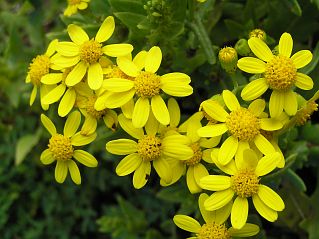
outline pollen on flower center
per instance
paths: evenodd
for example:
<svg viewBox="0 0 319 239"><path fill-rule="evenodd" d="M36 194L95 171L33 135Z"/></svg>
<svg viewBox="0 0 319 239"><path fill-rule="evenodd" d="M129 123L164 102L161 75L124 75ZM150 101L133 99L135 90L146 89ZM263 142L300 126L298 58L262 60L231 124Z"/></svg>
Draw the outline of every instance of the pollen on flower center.
<svg viewBox="0 0 319 239"><path fill-rule="evenodd" d="M271 61L267 63L266 68L264 75L266 80L269 85L270 88L276 90L287 90L289 89L295 84L296 80L297 70L292 60L288 57L279 55L280 56L274 56L274 57Z"/></svg>
<svg viewBox="0 0 319 239"><path fill-rule="evenodd" d="M106 109L99 111L95 110L94 105L96 101L97 97L95 96L90 96L87 101L86 106L86 110L88 114L97 119L99 119L104 116L107 112L108 109Z"/></svg>
<svg viewBox="0 0 319 239"><path fill-rule="evenodd" d="M226 227L224 224L220 225L214 222L210 223L208 223L203 225L199 231L197 235L197 238L200 239L230 239L231 237L231 236Z"/></svg>
<svg viewBox="0 0 319 239"><path fill-rule="evenodd" d="M102 44L92 39L91 40L84 43L80 46L80 56L81 60L87 63L92 64L98 62L98 61L103 54L102 48Z"/></svg>
<svg viewBox="0 0 319 239"><path fill-rule="evenodd" d="M139 140L138 143L138 147L137 151L144 161L150 161L155 160L161 156L161 140L158 138L154 136L145 136L145 137Z"/></svg>
<svg viewBox="0 0 319 239"><path fill-rule="evenodd" d="M44 55L38 55L37 57L33 58L32 62L29 66L29 70L28 74L30 75L30 79L33 84L36 85L40 85L42 76L43 76L49 73L50 63L50 59L48 56Z"/></svg>
<svg viewBox="0 0 319 239"><path fill-rule="evenodd" d="M141 72L134 80L134 87L136 91L137 94L142 97L151 97L159 94L161 88L160 87L160 76L150 72Z"/></svg>
<svg viewBox="0 0 319 239"><path fill-rule="evenodd" d="M192 158L188 160L185 161L186 164L190 166L192 166L200 162L202 158L202 151L200 145L198 143L194 143L189 146L192 148L194 154Z"/></svg>
<svg viewBox="0 0 319 239"><path fill-rule="evenodd" d="M50 138L48 146L49 149L53 155L53 157L57 160L61 160L63 161L71 159L73 155L74 150L72 145L71 142L70 138L60 134L55 134Z"/></svg>
<svg viewBox="0 0 319 239"><path fill-rule="evenodd" d="M253 171L249 169L244 169L240 171L236 174L232 176L231 177L231 188L236 192L239 197L245 198L250 197L254 195L258 192L259 183L259 179Z"/></svg>
<svg viewBox="0 0 319 239"><path fill-rule="evenodd" d="M230 113L229 117L226 120L226 124L230 133L234 136L238 138L239 140L248 141L253 140L260 132L260 126L259 119L247 109L245 108L241 108L238 110L236 110Z"/></svg>

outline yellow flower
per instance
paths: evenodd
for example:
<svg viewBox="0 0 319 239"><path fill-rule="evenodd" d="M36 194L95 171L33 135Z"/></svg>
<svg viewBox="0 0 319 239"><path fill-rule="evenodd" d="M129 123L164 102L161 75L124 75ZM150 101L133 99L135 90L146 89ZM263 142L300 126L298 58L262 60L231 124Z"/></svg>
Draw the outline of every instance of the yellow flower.
<svg viewBox="0 0 319 239"><path fill-rule="evenodd" d="M239 229L243 227L247 221L248 211L248 201L247 199L251 197L256 210L263 217L267 220L272 222L277 220L278 214L277 212L283 210L285 206L283 201L279 195L270 188L264 185L260 184L260 177L270 173L277 166L280 155L276 152L263 157L259 159L254 151L250 149L245 149L241 155L234 160L230 161L228 165L224 166L220 164L216 158L216 150L212 157L216 165L223 171L230 176L216 175L211 175L204 177L200 180L201 187L208 190L215 191L204 203L205 209L211 211L217 210L222 208L230 202L232 202L233 197L235 196L235 200L232 204L231 215L231 223L234 228Z"/></svg>
<svg viewBox="0 0 319 239"><path fill-rule="evenodd" d="M223 208L212 212L208 211L204 208L204 203L208 196L207 194L201 194L199 198L199 207L203 218L205 222L202 226L197 220L185 215L175 215L173 219L174 223L180 228L186 231L191 232L196 234L196 237L191 237L188 239L230 239L233 237L248 237L256 235L259 231L259 227L257 225L249 223L245 223L241 229L236 229L232 227L228 228L226 227L225 223L230 213L231 207L230 203Z"/></svg>
<svg viewBox="0 0 319 239"><path fill-rule="evenodd" d="M101 87L103 79L103 73L102 66L100 62L104 54L109 56L116 57L129 54L133 50L133 46L129 44L112 44L104 46L101 44L110 38L114 31L115 27L114 18L110 16L104 20L95 37L90 40L86 32L80 27L73 24L69 25L67 30L72 42L60 42L57 46L57 51L60 55L53 58L52 60L58 65L65 68L75 66L65 79L66 86L73 86L80 82L87 72L88 86L93 90L97 90Z"/></svg>
<svg viewBox="0 0 319 239"><path fill-rule="evenodd" d="M157 75L156 73L162 61L162 53L160 48L155 46L151 48L148 52L144 51L138 53L132 61L127 57L121 57L117 58L117 66L126 74L134 79L114 78L106 79L103 83L103 88L107 91L99 97L94 108L101 110L106 107L109 108L115 108L120 107L132 99L136 94L138 98L134 107L132 116L132 120L134 127L140 128L145 125L151 112L153 112L154 116L161 124L166 125L170 124L170 116L166 104L160 95L161 90L170 95L178 97L183 97L192 94L193 90L189 84L191 80L189 76L183 73L169 73L162 76Z"/></svg>
<svg viewBox="0 0 319 239"><path fill-rule="evenodd" d="M198 130L198 135L202 137L213 137L222 135L227 132L231 135L222 144L218 158L219 162L224 165L228 164L231 159L245 148L250 148L249 144L253 143L265 155L275 152L275 150L271 143L261 134L261 130L270 131L281 129L283 125L280 121L272 118L266 118L264 113L265 105L265 101L260 99L254 101L246 108L241 107L235 95L230 90L224 90L222 94L225 103L230 112L229 114L220 104L213 100L205 101L201 105L208 115L220 123L204 126Z"/></svg>
<svg viewBox="0 0 319 239"><path fill-rule="evenodd" d="M101 111L95 110L94 105L98 96L93 92L95 91L90 90L86 83L80 82L77 88L80 88L78 92L79 93L76 102L77 107L80 109L81 113L85 116L85 120L81 129L81 135L89 135L95 132L99 120L102 119L107 127L112 130L115 130L118 124L117 115L115 111L109 109L105 109Z"/></svg>
<svg viewBox="0 0 319 239"><path fill-rule="evenodd" d="M312 59L312 53L308 50L301 50L291 56L293 44L293 41L289 33L283 33L279 42L279 56L274 55L265 42L258 38L254 37L248 40L248 43L252 51L259 59L252 57L245 57L240 59L237 64L238 68L246 72L256 74L263 74L261 78L252 81L242 90L241 95L244 100L249 101L260 97L268 88L272 90L269 102L269 109L271 117L277 117L284 110L289 115L295 115L298 107L296 94L293 90L294 86L304 90L309 90L313 88L313 82L311 78L303 73L297 72L297 70L307 65Z"/></svg>
<svg viewBox="0 0 319 239"><path fill-rule="evenodd" d="M52 63L52 59L51 58L54 54L56 51L56 45L58 44L58 40L56 39L52 41L51 41L45 53L46 54L35 56L37 57L33 58L32 63L29 65L28 72L25 83L31 83L33 84L33 88L32 92L30 96L30 106L33 104L37 94L38 86L40 89L40 100L42 108L46 110L48 109L48 104L43 103L42 99L52 87L50 87L41 84L41 80L43 76L47 75L49 73L50 69L54 69L56 70L61 69Z"/></svg>
<svg viewBox="0 0 319 239"><path fill-rule="evenodd" d="M133 186L138 189L143 187L147 182L149 178L151 170L151 162L159 177L167 183L171 182L173 174L172 170L168 162L170 158L182 160L189 160L193 155L192 149L188 146L189 140L186 136L178 135L172 135L161 138L157 135L158 129L158 125L152 113L148 122L145 127L146 135L144 132L143 128L135 128L132 123L132 121L128 119L122 114L118 117L121 126L125 131L137 140L125 139L119 139L110 141L106 144L106 148L110 153L118 155L126 155L116 167L116 173L120 176L125 176L134 172L133 179Z"/></svg>
<svg viewBox="0 0 319 239"><path fill-rule="evenodd" d="M78 12L78 8L79 10L83 10L87 8L90 1L91 0L67 0L68 4L67 8L65 9L64 14L66 16L70 16L76 14Z"/></svg>
<svg viewBox="0 0 319 239"><path fill-rule="evenodd" d="M56 161L55 174L55 178L58 183L62 183L65 181L68 171L70 172L71 178L73 182L77 184L81 184L81 179L80 172L77 165L73 160L74 159L88 167L96 167L98 163L94 156L83 150L75 149L75 147L80 146L86 145L90 143L95 140L96 134L85 136L81 135L80 132L76 133L81 121L81 114L77 111L75 111L69 115L67 119L64 127L63 134L58 134L56 128L52 122L48 117L43 114L41 116L41 121L44 126L51 135L47 149L43 151L40 157L41 162L46 165L50 164Z"/></svg>

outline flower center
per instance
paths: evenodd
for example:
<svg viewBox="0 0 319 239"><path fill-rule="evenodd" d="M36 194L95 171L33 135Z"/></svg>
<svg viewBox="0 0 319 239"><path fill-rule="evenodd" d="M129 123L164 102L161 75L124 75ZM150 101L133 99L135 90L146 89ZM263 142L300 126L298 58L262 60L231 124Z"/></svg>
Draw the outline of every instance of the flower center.
<svg viewBox="0 0 319 239"><path fill-rule="evenodd" d="M75 5L81 3L81 0L68 0L69 5Z"/></svg>
<svg viewBox="0 0 319 239"><path fill-rule="evenodd" d="M93 40L88 41L84 43L80 46L80 56L81 60L87 63L92 64L98 62L98 61L103 54L102 48L102 44L92 39Z"/></svg>
<svg viewBox="0 0 319 239"><path fill-rule="evenodd" d="M48 146L49 149L53 155L53 156L56 160L60 160L65 161L71 159L73 155L74 150L72 145L71 142L70 138L60 134L55 134L50 138Z"/></svg>
<svg viewBox="0 0 319 239"><path fill-rule="evenodd" d="M220 225L214 222L210 223L208 223L203 225L199 231L197 237L199 239L230 239L231 237L231 236L226 227L224 224Z"/></svg>
<svg viewBox="0 0 319 239"><path fill-rule="evenodd" d="M245 198L250 197L254 195L258 192L259 183L259 179L252 170L248 169L244 169L240 171L236 174L232 176L231 177L231 188L236 192L239 197Z"/></svg>
<svg viewBox="0 0 319 239"><path fill-rule="evenodd" d="M29 72L31 82L35 85L40 85L42 76L43 76L49 73L50 63L50 59L48 56L44 55L38 55L37 57L33 58L32 62L29 66Z"/></svg>
<svg viewBox="0 0 319 239"><path fill-rule="evenodd" d="M137 151L144 161L150 161L155 160L161 156L161 140L158 138L154 136L145 136L145 137L139 140L138 141L138 147Z"/></svg>
<svg viewBox="0 0 319 239"><path fill-rule="evenodd" d="M90 96L87 101L86 106L86 110L88 114L89 114L93 117L97 119L99 119L105 115L107 113L108 109L106 109L99 111L95 110L94 105L96 101L97 97L95 96Z"/></svg>
<svg viewBox="0 0 319 239"><path fill-rule="evenodd" d="M292 60L288 57L279 55L280 56L274 56L274 57L271 61L267 63L265 73L265 78L271 89L278 90L287 90L291 88L295 83L296 81L297 70Z"/></svg>
<svg viewBox="0 0 319 239"><path fill-rule="evenodd" d="M194 155L191 159L185 161L186 165L192 166L200 162L202 158L202 151L200 145L198 143L194 143L189 146L193 149Z"/></svg>
<svg viewBox="0 0 319 239"><path fill-rule="evenodd" d="M137 94L142 97L151 97L159 94L161 88L160 87L160 76L150 72L141 72L134 80L134 87L136 91Z"/></svg>
<svg viewBox="0 0 319 239"><path fill-rule="evenodd" d="M241 109L231 112L229 116L226 120L226 124L231 134L238 138L239 140L248 141L253 140L260 132L260 126L259 119L254 115L247 109L245 108L241 108Z"/></svg>

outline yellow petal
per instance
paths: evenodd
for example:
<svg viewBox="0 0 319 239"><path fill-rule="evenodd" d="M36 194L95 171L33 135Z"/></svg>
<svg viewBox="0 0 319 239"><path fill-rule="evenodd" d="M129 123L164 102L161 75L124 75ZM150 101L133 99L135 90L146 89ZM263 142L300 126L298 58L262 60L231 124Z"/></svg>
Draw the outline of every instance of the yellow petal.
<svg viewBox="0 0 319 239"><path fill-rule="evenodd" d="M314 84L312 78L302 73L297 72L296 80L295 85L299 88L305 90L310 90L312 89ZM42 76L41 83L43 78Z"/></svg>
<svg viewBox="0 0 319 239"><path fill-rule="evenodd" d="M243 71L248 73L257 74L264 73L265 71L266 65L267 64L259 59L252 57L245 57L238 60L237 67Z"/></svg>
<svg viewBox="0 0 319 239"><path fill-rule="evenodd" d="M37 87L38 86L34 85L30 96L30 101L29 102L30 106L32 106L35 100L37 93Z"/></svg>
<svg viewBox="0 0 319 239"><path fill-rule="evenodd" d="M174 72L172 73L168 73L161 76L161 82L164 86L164 84L174 83L178 84L182 83L185 84L189 84L191 81L190 77L187 74L178 72Z"/></svg>
<svg viewBox="0 0 319 239"><path fill-rule="evenodd" d="M159 129L160 124L159 123L155 117L152 111L150 111L150 114L147 122L145 126L144 127L147 135L150 135L155 136Z"/></svg>
<svg viewBox="0 0 319 239"><path fill-rule="evenodd" d="M56 51L57 44L59 43L58 39L53 39L55 40L52 40L49 44L45 53L45 55L49 56L49 57L53 55Z"/></svg>
<svg viewBox="0 0 319 239"><path fill-rule="evenodd" d="M267 131L273 131L281 129L283 126L283 125L280 121L273 118L264 118L260 119L260 128Z"/></svg>
<svg viewBox="0 0 319 239"><path fill-rule="evenodd" d="M248 44L253 53L260 59L267 62L272 61L270 60L274 57L272 53L272 52L264 41L258 38L254 37L253 37L248 40Z"/></svg>
<svg viewBox="0 0 319 239"><path fill-rule="evenodd" d="M187 186L189 190L192 194L198 193L202 191L202 189L196 182L194 175L194 168L195 167L191 166L187 169L186 178L186 180Z"/></svg>
<svg viewBox="0 0 319 239"><path fill-rule="evenodd" d="M145 71L151 72L154 73L157 71L161 63L162 59L162 53L160 48L156 46L153 46L148 52L146 57L145 66Z"/></svg>
<svg viewBox="0 0 319 239"><path fill-rule="evenodd" d="M240 109L240 105L236 97L231 91L227 90L223 90L222 95L223 99L225 103L225 104L230 111L234 111Z"/></svg>
<svg viewBox="0 0 319 239"><path fill-rule="evenodd" d="M284 105L285 96L284 92L278 91L274 90L276 91L273 91L270 97L269 104L269 106L270 116L274 118L278 117L283 111Z"/></svg>
<svg viewBox="0 0 319 239"><path fill-rule="evenodd" d="M119 123L123 130L125 130L128 134L137 139L142 139L140 138L144 137L144 133L142 128L135 128L132 123L132 121L128 119L122 114L121 113L118 117Z"/></svg>
<svg viewBox="0 0 319 239"><path fill-rule="evenodd" d="M234 195L234 191L231 189L225 189L227 190L220 191L213 193L204 203L205 210L212 211L219 209L223 207L231 201Z"/></svg>
<svg viewBox="0 0 319 239"><path fill-rule="evenodd" d="M88 3L86 2L80 2L77 7L79 8L77 9L83 10L87 8L88 7Z"/></svg>
<svg viewBox="0 0 319 239"><path fill-rule="evenodd" d="M238 147L238 139L232 136L231 136L227 138L222 145L219 151L218 158L219 163L223 165L224 165L228 164L235 155Z"/></svg>
<svg viewBox="0 0 319 239"><path fill-rule="evenodd" d="M75 134L71 137L71 142L73 146L81 146L89 144L94 141L96 137L96 133L89 135L85 136L80 133L82 132L79 132Z"/></svg>
<svg viewBox="0 0 319 239"><path fill-rule="evenodd" d="M72 67L73 66L77 64L80 60L80 56L69 57L63 56L59 54L56 54L51 57L51 63L57 67L64 68Z"/></svg>
<svg viewBox="0 0 319 239"><path fill-rule="evenodd" d="M219 191L224 190L230 188L231 184L231 180L229 176L215 175L210 175L203 177L200 181L200 186L204 189L212 191Z"/></svg>
<svg viewBox="0 0 319 239"><path fill-rule="evenodd" d="M258 225L247 223L240 229L236 229L232 228L232 227L228 229L228 231L232 237L250 237L255 235L259 233L260 230Z"/></svg>
<svg viewBox="0 0 319 239"><path fill-rule="evenodd" d="M251 103L248 108L250 112L251 111L256 117L259 117L263 112L265 108L266 102L265 104L265 100L259 99L257 99L252 102Z"/></svg>
<svg viewBox="0 0 319 239"><path fill-rule="evenodd" d="M87 69L87 64L83 62L81 62L77 64L67 76L65 80L66 85L69 86L73 86L80 82L82 80L86 73Z"/></svg>
<svg viewBox="0 0 319 239"><path fill-rule="evenodd" d="M255 174L258 176L263 176L269 173L275 169L278 163L280 156L281 155L277 152L274 153L266 155L260 159L255 170Z"/></svg>
<svg viewBox="0 0 319 239"><path fill-rule="evenodd" d="M241 151L241 157L240 155L236 155L235 162L237 169L240 170L246 169L255 170L256 167L258 163L258 159L257 155L254 150L253 150L249 148L249 144L247 142L247 145L241 143L240 145L241 149L237 151Z"/></svg>
<svg viewBox="0 0 319 239"><path fill-rule="evenodd" d="M126 118L131 119L132 117L133 112L134 108L134 100L132 99L130 100L125 104L121 106L121 110L124 115Z"/></svg>
<svg viewBox="0 0 319 239"><path fill-rule="evenodd" d="M45 84L50 85L56 84L62 81L62 77L63 73L52 73L44 75L41 79L41 83Z"/></svg>
<svg viewBox="0 0 319 239"><path fill-rule="evenodd" d="M255 208L260 215L267 220L271 222L272 222L276 221L278 217L278 213L274 210L272 209L262 202L262 200L257 196L259 195L254 195L252 198Z"/></svg>
<svg viewBox="0 0 319 239"><path fill-rule="evenodd" d="M148 52L144 50L142 51L141 51L134 57L133 62L137 67L140 71L141 70L145 67L145 63L147 55L149 55L146 53Z"/></svg>
<svg viewBox="0 0 319 239"><path fill-rule="evenodd" d="M259 97L265 93L269 87L265 79L266 78L260 78L250 82L250 83L245 86L241 93L241 97L246 101L250 101L255 99Z"/></svg>
<svg viewBox="0 0 319 239"><path fill-rule="evenodd" d="M201 121L199 121L195 119L196 120L190 120L187 127L187 135L191 140L192 142L196 142L200 140L200 137L197 132L202 126L200 122ZM213 139L215 138L217 137L213 137ZM203 140L205 140L204 138ZM206 141L207 143L207 140Z"/></svg>
<svg viewBox="0 0 319 239"><path fill-rule="evenodd" d="M120 69L127 75L132 76L130 77L135 77L139 74L140 70L133 62L126 57L118 57L117 60L117 64Z"/></svg>
<svg viewBox="0 0 319 239"><path fill-rule="evenodd" d="M159 158L153 161L153 166L157 173L159 177L167 183L169 183L171 182L173 177L173 173L171 168L167 161L162 157Z"/></svg>
<svg viewBox="0 0 319 239"><path fill-rule="evenodd" d="M285 205L283 201L279 195L274 191L270 188L264 185L259 185L258 193L258 197L263 201L263 203L272 209L276 211L282 211L285 207Z"/></svg>
<svg viewBox="0 0 319 239"><path fill-rule="evenodd" d="M81 150L75 150L73 156L77 161L84 165L88 167L97 167L98 163L95 157L89 153L85 151Z"/></svg>
<svg viewBox="0 0 319 239"><path fill-rule="evenodd" d="M176 225L177 226L182 229L189 232L198 233L201 228L201 226L198 221L188 216L184 215L175 215L173 219L173 220Z"/></svg>
<svg viewBox="0 0 319 239"><path fill-rule="evenodd" d="M125 155L132 154L136 152L137 152L137 144L135 141L128 139L116 139L118 140L113 140L106 143L106 150L111 153L113 154L120 155Z"/></svg>
<svg viewBox="0 0 319 239"><path fill-rule="evenodd" d="M232 207L231 216L231 223L234 229L241 229L245 224L247 220L248 214L248 202L247 198L245 198L237 197L234 202Z"/></svg>
<svg viewBox="0 0 319 239"><path fill-rule="evenodd" d="M181 144L187 144L187 145L191 143L190 139L187 137L183 135L177 134L172 134L174 135L165 136L162 140L162 145L165 146L163 147L168 146L173 143L174 145L174 143Z"/></svg>
<svg viewBox="0 0 319 239"><path fill-rule="evenodd" d="M255 137L254 142L257 148L265 155L270 154L275 152L275 150L273 146L263 135L260 134Z"/></svg>
<svg viewBox="0 0 319 239"><path fill-rule="evenodd" d="M59 116L64 117L71 111L75 103L76 97L76 93L74 89L73 88L69 88L65 93L61 100L58 108L58 112Z"/></svg>
<svg viewBox="0 0 319 239"><path fill-rule="evenodd" d="M185 97L190 95L193 93L193 89L192 86L185 84L184 84L166 83L161 86L161 88L166 94L177 97Z"/></svg>
<svg viewBox="0 0 319 239"><path fill-rule="evenodd" d="M291 90L289 90L284 93L284 107L283 107L288 116L294 116L297 112L298 104L297 100L297 96L296 93Z"/></svg>
<svg viewBox="0 0 319 239"><path fill-rule="evenodd" d="M171 143L168 145L163 145L162 147L162 151L165 156L179 160L187 160L193 157L193 150L188 146L177 143Z"/></svg>
<svg viewBox="0 0 319 239"><path fill-rule="evenodd" d="M51 151L49 150L51 149L48 149L44 150L41 154L40 158L41 162L45 165L48 165L54 162L55 160Z"/></svg>
<svg viewBox="0 0 319 239"><path fill-rule="evenodd" d="M55 168L55 178L58 183L63 183L65 180L67 175L68 169L67 162L58 160Z"/></svg>
<svg viewBox="0 0 319 239"><path fill-rule="evenodd" d="M125 176L132 173L133 172L139 167L143 160L140 157L137 153L132 153L123 158L117 166L116 169L116 174L119 176Z"/></svg>
<svg viewBox="0 0 319 239"><path fill-rule="evenodd" d="M64 129L64 136L68 137L72 137L76 132L81 122L81 115L79 111L73 111L68 117L65 124Z"/></svg>
<svg viewBox="0 0 319 239"><path fill-rule="evenodd" d="M76 25L72 24L70 24L67 29L69 35L71 39L75 44L80 45L87 41L89 41L89 38L85 31L80 27Z"/></svg>
<svg viewBox="0 0 319 239"><path fill-rule="evenodd" d="M177 102L174 98L170 98L168 101L168 109L170 117L170 125L173 127L177 127L179 125L180 119L180 110L179 106Z"/></svg>
<svg viewBox="0 0 319 239"><path fill-rule="evenodd" d="M55 135L57 133L56 128L52 121L46 116L43 114L41 114L41 121L43 125L51 135Z"/></svg>
<svg viewBox="0 0 319 239"><path fill-rule="evenodd" d="M57 52L59 53L63 56L69 57L73 57L79 55L79 46L72 42L59 42L57 46Z"/></svg>
<svg viewBox="0 0 319 239"><path fill-rule="evenodd" d="M67 163L68 170L69 170L72 181L76 184L79 185L81 184L81 177L79 169L76 163L72 160L68 160Z"/></svg>
<svg viewBox="0 0 319 239"><path fill-rule="evenodd" d="M148 98L144 98L140 97L137 101L134 108L132 118L132 122L134 127L139 128L144 127L148 119L150 111L150 107L149 100Z"/></svg>
<svg viewBox="0 0 319 239"><path fill-rule="evenodd" d="M133 177L133 184L134 188L139 189L143 187L147 182L150 175L151 170L151 166L150 162L142 162L140 166L135 170Z"/></svg>
<svg viewBox="0 0 319 239"><path fill-rule="evenodd" d="M60 84L42 98L42 103L45 104L51 104L56 102L59 101L63 94L64 94L66 87L64 84Z"/></svg>
<svg viewBox="0 0 319 239"><path fill-rule="evenodd" d="M85 118L85 120L81 128L81 134L85 136L92 134L96 131L97 125L97 119L94 117L90 115L87 115ZM111 125L109 125L112 130L113 122L115 121L112 121ZM103 117L104 122L105 117L107 117L108 113ZM107 122L106 125L108 126Z"/></svg>
<svg viewBox="0 0 319 239"><path fill-rule="evenodd" d="M133 88L134 86L134 82L130 80L119 78L110 78L103 81L103 88L109 91L114 92L122 92L127 91Z"/></svg>
<svg viewBox="0 0 319 239"><path fill-rule="evenodd" d="M305 66L311 62L312 58L313 57L311 52L308 50L301 50L294 54L291 58L296 68L299 69Z"/></svg>
<svg viewBox="0 0 319 239"><path fill-rule="evenodd" d="M88 69L88 74L87 79L88 77L88 83L89 87L93 90L97 90L102 86L103 78L103 71L101 65L98 63L93 63L95 64L91 64Z"/></svg>
<svg viewBox="0 0 319 239"><path fill-rule="evenodd" d="M123 44L113 44L107 45L102 48L103 53L107 55L108 56L115 57L119 57L124 56L131 53L133 49L133 47L131 44L127 44L121 43Z"/></svg>
<svg viewBox="0 0 319 239"><path fill-rule="evenodd" d="M103 22L98 31L95 38L96 41L101 43L106 41L111 37L113 33L115 28L115 24L114 19L112 16L108 16Z"/></svg>
<svg viewBox="0 0 319 239"><path fill-rule="evenodd" d="M200 185L200 182L201 178L202 178L209 175L209 174L206 168L203 164L199 163L198 163L193 166L194 170L194 177L197 185Z"/></svg>
<svg viewBox="0 0 319 239"><path fill-rule="evenodd" d="M292 50L293 46L293 42L292 38L290 34L285 32L285 33L282 34L279 41L279 54L285 56L289 58L291 55Z"/></svg>
<svg viewBox="0 0 319 239"><path fill-rule="evenodd" d="M216 120L220 122L225 122L227 118L229 115L224 109L223 107L219 105L216 101L203 101L201 105L205 112L211 117Z"/></svg>
<svg viewBox="0 0 319 239"><path fill-rule="evenodd" d="M152 111L155 117L160 123L164 125L168 125L170 122L170 117L168 109L164 101L160 95L156 95L151 98L151 105Z"/></svg>

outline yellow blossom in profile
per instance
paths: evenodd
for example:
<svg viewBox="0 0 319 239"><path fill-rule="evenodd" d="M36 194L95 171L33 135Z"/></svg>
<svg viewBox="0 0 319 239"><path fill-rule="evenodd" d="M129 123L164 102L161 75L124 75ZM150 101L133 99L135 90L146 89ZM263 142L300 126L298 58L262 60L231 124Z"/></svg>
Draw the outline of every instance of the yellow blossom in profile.
<svg viewBox="0 0 319 239"><path fill-rule="evenodd" d="M70 16L75 14L79 11L77 10L83 10L87 8L90 1L91 0L67 0L68 4L67 8L65 9L64 14L66 16Z"/></svg>
<svg viewBox="0 0 319 239"><path fill-rule="evenodd" d="M142 51L135 56L133 60L127 57L117 57L117 66L127 75L133 79L115 78L106 79L103 83L103 88L107 91L99 97L94 108L101 110L106 107L109 108L116 108L120 107L132 99L136 94L137 100L133 109L132 120L134 127L140 128L145 125L151 112L153 113L155 117L161 124L166 125L170 124L170 118L167 106L161 95L161 91L165 92L166 94L178 97L184 97L192 94L193 89L189 84L191 80L189 76L183 73L176 72L174 73L168 73L161 76L156 73L160 66L162 59L162 52L160 48L154 45L148 52Z"/></svg>
<svg viewBox="0 0 319 239"><path fill-rule="evenodd" d="M159 177L167 183L172 181L173 174L172 169L169 164L169 159L189 160L193 155L192 149L188 146L189 140L186 136L176 135L167 136L162 138L157 135L158 131L158 124L152 114L149 120L145 127L145 133L143 128L135 128L132 123L132 121L128 119L122 114L117 117L122 128L136 140L127 139L125 138L109 141L106 145L106 150L112 154L121 155L126 155L116 167L116 173L120 176L125 176L134 172L133 179L133 185L136 189L140 189L146 184L150 176L152 164Z"/></svg>
<svg viewBox="0 0 319 239"><path fill-rule="evenodd" d="M203 102L201 106L209 116L217 121L218 123L202 127L198 131L198 135L202 137L214 137L222 135L228 131L229 136L222 144L218 158L219 162L224 165L228 164L231 159L245 148L249 148L252 143L265 155L275 152L275 150L271 143L261 134L261 130L268 131L272 131L281 129L283 125L280 121L272 118L266 118L264 113L265 105L265 101L260 99L253 101L248 108L245 108L240 105L235 95L230 90L224 90L222 96L225 103L230 112L229 114L220 104L212 100Z"/></svg>
<svg viewBox="0 0 319 239"><path fill-rule="evenodd" d="M303 125L310 119L312 114L316 111L318 111L318 104L314 101L308 101L303 105L301 109L298 110L294 120L295 120L297 126L299 126Z"/></svg>
<svg viewBox="0 0 319 239"><path fill-rule="evenodd" d="M220 170L231 176L217 175L211 175L204 177L200 180L200 184L203 189L214 191L217 191L204 201L204 208L209 211L214 211L222 208L232 202L231 217L231 223L234 228L239 229L243 228L247 220L249 208L248 207L248 198L252 198L253 204L258 213L267 220L272 222L278 219L278 211L282 211L285 206L283 201L279 195L270 188L260 183L261 177L273 171L276 167L280 156L278 152L273 153L260 158L256 154L252 149L245 149L240 156L229 162L226 166L219 164L219 162L216 158L217 152L212 155L213 160Z"/></svg>
<svg viewBox="0 0 319 239"><path fill-rule="evenodd" d="M79 133L81 132L76 132L80 124L81 118L81 114L77 111L75 111L69 115L65 123L64 127L63 134L58 134L56 128L53 123L48 117L43 114L41 116L41 121L44 126L51 135L47 149L43 151L40 157L41 162L46 165L50 164L56 161L55 174L55 178L58 183L64 183L69 170L71 177L72 181L76 184L81 184L81 177L79 169L77 165L73 159L88 167L96 167L98 163L94 156L84 150L76 149L76 147L85 145L89 144L97 138L95 133L88 136L84 136Z"/></svg>
<svg viewBox="0 0 319 239"><path fill-rule="evenodd" d="M65 79L66 86L73 86L80 82L86 74L89 87L93 90L97 90L101 87L103 80L103 70L100 61L103 61L103 56L104 54L108 56L115 57L123 56L128 54L133 50L133 46L129 44L112 44L103 46L102 44L112 36L115 28L114 18L110 16L105 19L94 38L90 39L86 32L79 26L72 24L68 26L67 30L72 42L60 42L57 46L57 52L61 55L54 57L53 61L58 65L65 68L75 66Z"/></svg>
<svg viewBox="0 0 319 239"><path fill-rule="evenodd" d="M250 38L248 41L249 46L257 58L253 57L244 57L239 60L237 66L243 71L254 74L262 74L261 78L254 80L244 87L241 93L242 98L247 101L253 100L259 97L265 93L267 89L271 89L272 91L269 102L269 110L272 117L278 117L283 110L290 116L295 115L298 107L296 94L293 90L295 86L304 90L309 90L313 88L313 82L310 77L297 71L299 69L307 65L312 59L312 53L308 50L301 50L292 55L293 41L291 35L288 33L283 33L279 42L279 55L274 55L267 45L261 39L254 37Z"/></svg>
<svg viewBox="0 0 319 239"><path fill-rule="evenodd" d="M173 219L174 223L180 228L184 230L195 234L196 236L187 238L192 239L230 239L234 237L250 237L255 235L259 233L259 228L257 225L249 223L245 223L241 229L237 229L233 227L228 228L225 223L230 214L231 206L230 202L226 207L213 211L207 211L204 207L204 203L208 198L208 194L201 194L198 201L201 214L205 222L202 226L197 220L185 215L175 215Z"/></svg>
<svg viewBox="0 0 319 239"><path fill-rule="evenodd" d="M48 92L52 87L50 87L46 85L41 84L41 80L43 76L49 74L51 68L56 70L61 69L51 62L52 61L51 57L55 54L56 50L56 45L58 44L58 40L56 39L52 41L51 41L45 53L46 54L36 56L29 65L28 72L25 83L31 83L33 84L33 88L30 97L30 106L34 103L37 93L39 87L40 89L40 99L41 105L44 110L48 109L48 104L43 103L42 99Z"/></svg>

